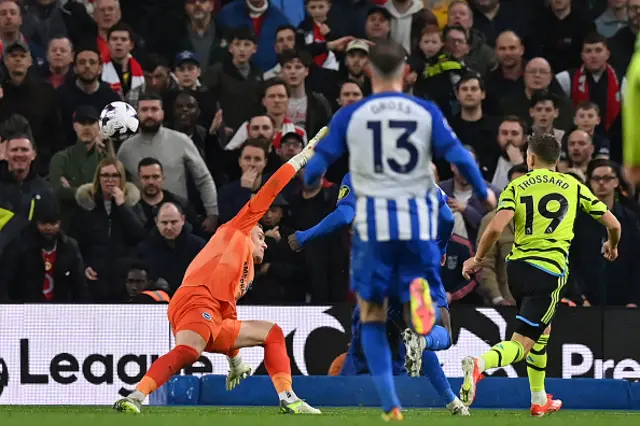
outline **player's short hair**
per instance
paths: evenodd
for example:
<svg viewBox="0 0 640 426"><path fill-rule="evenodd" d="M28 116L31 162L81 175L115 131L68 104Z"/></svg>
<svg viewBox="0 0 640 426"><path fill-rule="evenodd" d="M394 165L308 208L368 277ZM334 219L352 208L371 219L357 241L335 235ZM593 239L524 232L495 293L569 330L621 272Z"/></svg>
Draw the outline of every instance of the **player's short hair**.
<svg viewBox="0 0 640 426"><path fill-rule="evenodd" d="M581 101L581 102L577 104L575 109L576 113L581 110L585 111L594 109L599 117L600 113L600 109L599 106L595 103L591 101Z"/></svg>
<svg viewBox="0 0 640 426"><path fill-rule="evenodd" d="M528 132L528 127L526 122L522 120L519 116L515 115L508 115L504 117L500 123L500 125L505 122L514 122L520 125L521 128L523 133L523 136L527 134Z"/></svg>
<svg viewBox="0 0 640 426"><path fill-rule="evenodd" d="M152 157L144 157L138 164L138 172L139 174L141 168L154 165L158 165L160 168L162 172L163 170L163 166L161 162L157 159Z"/></svg>
<svg viewBox="0 0 640 426"><path fill-rule="evenodd" d="M162 97L159 93L151 91L146 91L139 95L139 102L146 101L159 101L162 105L163 101Z"/></svg>
<svg viewBox="0 0 640 426"><path fill-rule="evenodd" d="M287 96L290 96L290 91L288 87L284 81L282 79L278 78L272 78L265 81L263 86L262 97L263 99L266 95L266 92L272 87L276 86L281 85L285 88Z"/></svg>
<svg viewBox="0 0 640 426"><path fill-rule="evenodd" d="M484 81L481 75L478 73L471 71L463 74L460 79L456 84L456 91L459 91L461 85L471 80L477 80L479 84L480 88L480 90L484 92L485 90L485 86Z"/></svg>
<svg viewBox="0 0 640 426"><path fill-rule="evenodd" d="M510 168L507 174L508 176L509 181L511 181L514 174L525 174L528 172L528 168L526 164L522 163L514 166Z"/></svg>
<svg viewBox="0 0 640 426"><path fill-rule="evenodd" d="M267 159L271 142L263 138L260 137L256 138L251 138L246 140L241 146L240 151L240 156L246 147L254 147L263 150L265 156L265 160Z"/></svg>
<svg viewBox="0 0 640 426"><path fill-rule="evenodd" d="M556 110L559 106L559 101L557 96L547 90L539 90L535 91L531 97L530 104L530 108L534 108L538 103L543 102L550 101L553 105Z"/></svg>
<svg viewBox="0 0 640 426"><path fill-rule="evenodd" d="M582 46L601 43L608 49L609 48L607 38L597 32L591 32L586 35L583 41Z"/></svg>
<svg viewBox="0 0 640 426"><path fill-rule="evenodd" d="M537 156L540 160L546 164L551 165L555 164L559 159L561 152L561 148L560 144L554 135L545 133L546 134L532 134L527 138L528 150L529 151Z"/></svg>
<svg viewBox="0 0 640 426"><path fill-rule="evenodd" d="M384 39L376 42L369 50L369 62L373 69L382 77L391 78L389 77L394 77L399 73L403 71L403 67L406 61L407 53L403 46L391 39Z"/></svg>
<svg viewBox="0 0 640 426"><path fill-rule="evenodd" d="M121 21L120 21L111 28L109 30L107 34L107 40L109 40L113 32L127 32L129 35L130 40L133 41L134 37L134 33L133 28L129 25Z"/></svg>

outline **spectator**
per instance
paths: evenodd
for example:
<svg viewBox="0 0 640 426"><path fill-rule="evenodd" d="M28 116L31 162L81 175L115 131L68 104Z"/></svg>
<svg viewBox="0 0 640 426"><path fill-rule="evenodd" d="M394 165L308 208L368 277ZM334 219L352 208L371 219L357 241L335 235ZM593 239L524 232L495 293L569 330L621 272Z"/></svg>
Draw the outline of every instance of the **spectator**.
<svg viewBox="0 0 640 426"><path fill-rule="evenodd" d="M106 156L98 124L99 115L96 109L91 106L80 106L74 114L74 122L73 126L76 137L76 144L56 153L51 160L49 172L49 179L59 201L63 215L64 223L66 227L70 213L76 205L75 195L79 186L93 181L97 166Z"/></svg>
<svg viewBox="0 0 640 426"><path fill-rule="evenodd" d="M344 63L342 74L343 81L353 81L358 83L366 95L371 93L371 83L369 77L364 73L368 63L369 44L363 40L358 39L350 42L346 47Z"/></svg>
<svg viewBox="0 0 640 426"><path fill-rule="evenodd" d="M3 59L8 71L2 82L3 96L0 106L0 120L3 120L13 114L23 115L29 122L38 154L37 171L43 175L47 175L50 158L57 151L66 146L63 135L60 113L54 89L48 84L38 80L27 72L32 63L32 59L28 45L23 41L18 41L12 44L4 45Z"/></svg>
<svg viewBox="0 0 640 426"><path fill-rule="evenodd" d="M177 83L175 79L172 75L167 60L159 55L151 53L142 59L141 64L145 80L145 87L147 91L163 94L167 91L172 90L177 90Z"/></svg>
<svg viewBox="0 0 640 426"><path fill-rule="evenodd" d="M487 96L487 106L491 112L498 112L501 99L511 94L521 92L524 88L524 81L523 76L525 67L524 56L524 46L520 38L512 31L505 31L499 35L496 41L496 54L498 62L497 68L490 72L486 78Z"/></svg>
<svg viewBox="0 0 640 426"><path fill-rule="evenodd" d="M581 130L575 130L569 134L567 145L568 152L569 166L574 170L579 170L583 176L587 177L587 170L595 150L591 137L585 132Z"/></svg>
<svg viewBox="0 0 640 426"><path fill-rule="evenodd" d="M194 143L189 137L179 132L163 127L164 113L161 98L155 93L141 95L138 112L140 123L140 132L124 142L118 152L118 156L131 176L137 176L138 163L145 157L153 157L158 159L164 167L166 174L166 188L173 193L188 200L187 173L192 177L205 209L207 216L202 225L205 231L211 233L216 229L218 211L217 192L213 179Z"/></svg>
<svg viewBox="0 0 640 426"><path fill-rule="evenodd" d="M485 257L483 263L483 269L478 278L479 284L479 291L491 305L504 306L515 306L515 301L509 289L507 274L507 267L506 256L510 254L513 245L515 232L514 221L511 221L504 229L495 245L494 244ZM524 175L528 172L528 168L526 164L518 164L510 168L508 172L508 183ZM485 229L496 214L496 209L486 215L481 221L476 244L478 244Z"/></svg>
<svg viewBox="0 0 640 426"><path fill-rule="evenodd" d="M84 275L83 261L76 241L65 234L61 229L61 215L55 202L47 205L41 205L34 213L33 224L26 229L21 238L10 245L1 258L0 277L0 301L5 288L10 302L29 303L52 302L74 303L87 300L87 288Z"/></svg>
<svg viewBox="0 0 640 426"><path fill-rule="evenodd" d="M268 178L268 176L263 175L267 160L269 142L264 139L248 139L242 146L238 162L242 173L241 178L222 187L220 191L220 222L224 223L232 219L240 210L262 186Z"/></svg>
<svg viewBox="0 0 640 426"><path fill-rule="evenodd" d="M495 168L495 173L491 182L493 185L502 190L510 183L509 172L517 166L526 162L526 155L524 151L526 143L525 136L527 133L526 124L516 116L506 116L503 120L498 129L497 141L501 150L501 154Z"/></svg>
<svg viewBox="0 0 640 426"><path fill-rule="evenodd" d="M96 44L101 56L103 63L107 63L110 57L109 36L109 32L113 27L122 22L122 12L119 0L95 0L94 17L97 29ZM144 56L138 54L144 44L143 40L135 34L130 33L130 38L133 49L137 56Z"/></svg>
<svg viewBox="0 0 640 426"><path fill-rule="evenodd" d="M180 50L193 52L205 69L221 61L224 57L225 53L221 45L222 40L217 35L218 29L213 17L215 5L213 0L185 0L185 9L188 19L181 44Z"/></svg>
<svg viewBox="0 0 640 426"><path fill-rule="evenodd" d="M102 80L110 85L111 89L120 95L124 100L135 108L137 107L138 99L144 88L145 81L141 65L131 54L134 46L133 41L133 31L131 27L123 23L118 23L111 28L108 33L108 39L109 55L104 62L102 73Z"/></svg>
<svg viewBox="0 0 640 426"><path fill-rule="evenodd" d="M627 0L627 7L628 25L622 28L611 37L609 44L613 49L611 63L618 72L625 73L635 49L635 43L640 25L640 0Z"/></svg>
<svg viewBox="0 0 640 426"><path fill-rule="evenodd" d="M531 103L531 99L534 92L542 90L549 90L557 96L559 114L558 118L554 123L555 127L566 131L571 129L573 118L573 109L570 101L560 88L556 90L551 85L553 78L553 74L550 66L546 59L537 57L531 60L526 64L524 78L524 90L512 93L501 100L501 105L500 109L502 115L516 115L527 122L530 127L532 123L529 113Z"/></svg>
<svg viewBox="0 0 640 426"><path fill-rule="evenodd" d="M623 206L619 200L620 170L619 166L609 160L594 160L588 169L587 177L594 194L601 201L605 203L621 224L622 234L618 249L620 256L613 262L609 262L602 257L601 250L602 241L607 237L606 229L598 222L583 214L578 215L575 225L576 234L570 249L571 263L571 272L575 277L584 299L589 305L604 306L625 306L629 308L637 308L640 301L640 270L636 255L640 249L640 225L634 212Z"/></svg>
<svg viewBox="0 0 640 426"><path fill-rule="evenodd" d="M134 247L145 237L145 232L141 209L139 205L140 193L134 185L126 181L124 168L121 163L113 158L108 157L102 160L97 167L93 183L81 185L76 192L77 205L71 224L70 235L78 241L84 261L84 274L87 279L91 299L96 302L122 302L126 300L126 291L124 280L128 260L134 255Z"/></svg>
<svg viewBox="0 0 640 426"><path fill-rule="evenodd" d="M467 56L470 50L467 32L460 26L447 25L444 29L442 35L444 43L444 52L448 54L452 58L464 65L464 60Z"/></svg>
<svg viewBox="0 0 640 426"><path fill-rule="evenodd" d="M559 115L559 108L557 98L546 90L533 92L530 103L529 115L533 123L531 128L532 134L552 134L560 144L564 136L565 132L554 127L554 123Z"/></svg>
<svg viewBox="0 0 640 426"><path fill-rule="evenodd" d="M202 81L217 97L224 115L225 126L237 130L241 123L250 117L252 112L259 104L259 90L262 79L262 70L253 60L256 49L256 35L249 27L241 27L231 31L229 35L229 51L231 55L208 70L203 77ZM237 101L242 98L242 102Z"/></svg>
<svg viewBox="0 0 640 426"><path fill-rule="evenodd" d="M142 159L138 164L138 178L140 182L141 195L140 204L145 217L145 228L149 230L153 229L155 225L155 220L160 206L165 203L171 203L179 205L185 216L186 221L190 224L193 232L198 235L202 234L202 230L200 222L194 209L187 201L164 189L165 176L162 164L155 158L148 157Z"/></svg>
<svg viewBox="0 0 640 426"><path fill-rule="evenodd" d="M49 42L47 50L47 62L37 68L38 75L44 80L51 84L56 89L61 86L64 82L73 80L73 74L71 65L73 62L73 46L68 38L61 37L59 38L52 38Z"/></svg>
<svg viewBox="0 0 640 426"><path fill-rule="evenodd" d="M422 0L398 0L385 2L384 6L392 16L391 23L391 38L403 46L408 53L412 52L414 48L418 43L422 30L427 23L432 25L437 24L437 18L429 11L424 9Z"/></svg>
<svg viewBox="0 0 640 426"><path fill-rule="evenodd" d="M609 63L610 52L605 38L596 32L586 36L581 50L582 65L576 70L569 70L556 74L556 79L567 96L572 100L574 107L583 102L591 101L597 105L604 119L598 126L596 130L599 134L604 134L610 130L620 115L621 109L621 87L625 83L621 84L616 71Z"/></svg>
<svg viewBox="0 0 640 426"><path fill-rule="evenodd" d="M296 47L297 32L294 26L288 24L277 27L275 39L274 50L278 57L283 51L295 49ZM280 63L276 63L272 68L264 72L263 77L265 81L270 79L279 77L282 68Z"/></svg>
<svg viewBox="0 0 640 426"><path fill-rule="evenodd" d="M129 298L129 302L136 303L168 303L170 300L168 283L162 279L156 279L151 275L150 268L142 262L135 260L130 262L126 278L126 287Z"/></svg>
<svg viewBox="0 0 640 426"><path fill-rule="evenodd" d="M306 142L306 133L304 129L297 126L286 117L288 110L290 92L286 84L281 79L273 79L265 82L262 103L266 110L267 115L273 120L274 124L275 134L272 140L273 146L278 149L282 135L293 131L300 134ZM248 130L247 122L244 122L225 147L227 151L238 149L247 140Z"/></svg>
<svg viewBox="0 0 640 426"><path fill-rule="evenodd" d="M243 303L254 304L305 303L305 293L302 279L304 279L304 270L300 264L300 256L291 250L287 242L289 235L293 233L287 213L288 204L281 193L274 201L269 209L262 218L260 222L265 232L265 242L267 246L262 264L257 268L254 283L249 293L244 296L250 298Z"/></svg>
<svg viewBox="0 0 640 426"><path fill-rule="evenodd" d="M254 60L258 68L263 70L267 70L274 66L276 62L276 55L274 49L276 29L281 25L285 25L290 23L287 18L281 10L271 4L269 0L235 0L222 8L216 19L216 24L228 28L235 28L245 26L251 27L256 35L257 47L257 51Z"/></svg>
<svg viewBox="0 0 640 426"><path fill-rule="evenodd" d="M579 67L579 54L586 36L590 33L595 32L595 26L589 15L579 8L573 7L572 0L552 0L549 6L539 15L537 28L546 28L540 34L542 54L549 62L553 70L559 72Z"/></svg>
<svg viewBox="0 0 640 426"><path fill-rule="evenodd" d="M481 77L477 74L468 74L463 76L457 84L456 93L457 100L461 107L461 112L452 119L451 126L462 143L471 146L478 154L478 163L487 181L494 175L496 163L500 155L499 146L494 142L496 138L496 126L495 121L484 113L482 103L486 96L485 88ZM443 178L448 178L450 175L444 166L439 162L439 175Z"/></svg>
<svg viewBox="0 0 640 426"><path fill-rule="evenodd" d="M473 14L466 0L455 0L450 2L447 13L448 19L448 25L462 27L465 31L469 47L469 51L464 61L467 66L478 72L485 77L489 71L494 69L496 65L496 56L492 48L487 45L483 34L478 30L473 28Z"/></svg>
<svg viewBox="0 0 640 426"><path fill-rule="evenodd" d="M328 17L332 4L332 0L306 0L306 6L307 16L300 24L299 29L303 36L305 46L321 45L339 38L341 34L336 29ZM339 69L339 63L333 51L324 48L324 52L313 54L313 60L316 66L336 71ZM276 52L279 56L282 52L277 52L278 39L276 34ZM291 50L296 48L296 45L286 48Z"/></svg>
<svg viewBox="0 0 640 426"><path fill-rule="evenodd" d="M33 163L36 157L36 152L33 142L32 136L28 133L28 129L20 129L16 127L24 127L20 119L13 116L12 120L15 125L12 134L3 135L7 140L5 147L6 162L1 163L4 169L0 177L0 207L12 218L10 227L2 226L1 248L20 233L32 219L33 212L42 206L51 204L55 202L55 197L52 189L48 182L39 177Z"/></svg>
<svg viewBox="0 0 640 426"><path fill-rule="evenodd" d="M63 15L65 14L59 1L55 0L35 0L25 6L25 12L23 22L21 29L26 38L37 44L42 48L49 45L50 41L55 38L68 37L68 32Z"/></svg>
<svg viewBox="0 0 640 426"><path fill-rule="evenodd" d="M290 122L299 127L304 128L307 134L315 135L319 130L329 122L332 114L331 108L327 100L322 94L313 92L309 90L305 83L311 64L311 57L307 52L303 51L288 50L283 52L280 56L279 61L282 66L282 77L290 93L288 106L287 117Z"/></svg>
<svg viewBox="0 0 640 426"><path fill-rule="evenodd" d="M595 21L597 32L607 38L614 36L619 30L627 26L628 21L627 10L627 0L607 0L607 10L599 16Z"/></svg>
<svg viewBox="0 0 640 426"><path fill-rule="evenodd" d="M574 122L578 130L586 132L590 137L594 146L594 158L609 158L611 154L611 150L610 141L605 137L599 134L595 133L595 129L600 122L599 108L594 102L583 102L577 105ZM559 166L559 170L566 165L568 158L567 144L568 134L566 134L562 142L562 149Z"/></svg>
<svg viewBox="0 0 640 426"><path fill-rule="evenodd" d="M453 175L452 179L444 180L440 182L440 187L449 198L447 202L454 215L454 227L453 234L458 236L467 241L475 242L477 238L478 230L482 217L488 212L480 200L473 192L471 186L459 171L455 165L451 164L451 168ZM477 159L476 151L468 145L464 147ZM498 196L501 190L488 183L487 184Z"/></svg>
<svg viewBox="0 0 640 426"><path fill-rule="evenodd" d="M347 80L340 85L339 96L337 100L338 107L341 107L352 104L360 100L364 97L363 91L360 85L356 82L351 80Z"/></svg>
<svg viewBox="0 0 640 426"><path fill-rule="evenodd" d="M169 285L169 294L173 295L181 284L184 275L188 267L197 254L203 249L206 243L203 239L192 234L189 226L185 226L185 216L180 206L170 202L164 202L160 207L155 218L156 229L138 246L138 256L148 265L153 276L166 280Z"/></svg>
<svg viewBox="0 0 640 426"><path fill-rule="evenodd" d="M21 31L21 27L23 23L23 19L18 0L0 0L0 46L4 56L4 47L15 43L19 41L25 43L29 46L28 50L32 52L33 61L38 65L44 64L45 56L44 47L36 44L26 39L24 35Z"/></svg>
<svg viewBox="0 0 640 426"><path fill-rule="evenodd" d="M74 71L75 79L64 83L57 90L63 124L66 136L67 144L73 144L76 140L76 135L73 128L73 114L81 105L91 106L100 112L110 102L119 101L120 97L110 89L109 85L101 81L101 76L103 68L99 52L94 48L81 48L75 53L74 62Z"/></svg>
<svg viewBox="0 0 640 426"><path fill-rule="evenodd" d="M191 95L197 101L199 108L198 123L207 128L211 125L213 119L216 113L216 100L208 87L202 85L200 81L201 71L199 60L193 52L183 51L176 55L174 73L178 84L171 90L166 92L164 103L168 110L172 110L175 97L182 93Z"/></svg>
<svg viewBox="0 0 640 426"><path fill-rule="evenodd" d="M374 6L369 9L365 26L365 34L367 39L374 42L379 39L388 39L391 34L391 25L392 15L386 8L378 6Z"/></svg>

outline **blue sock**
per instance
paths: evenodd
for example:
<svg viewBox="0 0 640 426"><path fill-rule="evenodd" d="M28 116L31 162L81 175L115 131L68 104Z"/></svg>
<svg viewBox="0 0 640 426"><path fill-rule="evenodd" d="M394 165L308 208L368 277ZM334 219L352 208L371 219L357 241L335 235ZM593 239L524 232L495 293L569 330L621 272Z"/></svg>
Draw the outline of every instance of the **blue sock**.
<svg viewBox="0 0 640 426"><path fill-rule="evenodd" d="M425 337L426 341L426 346L425 350L437 351L447 349L450 347L451 343L450 335L448 331L444 327L439 325L435 325L430 333Z"/></svg>
<svg viewBox="0 0 640 426"><path fill-rule="evenodd" d="M423 373L429 380L440 396L445 401L445 405L450 403L455 399L455 395L452 390L438 359L437 355L431 351L425 350L423 354L423 366L422 364Z"/></svg>
<svg viewBox="0 0 640 426"><path fill-rule="evenodd" d="M395 407L400 408L400 403L396 393L392 370L392 356L387 336L386 324L381 322L371 322L367 323L362 323L361 328L362 348L364 352L371 375L373 379L382 403L382 407L385 412L389 412Z"/></svg>

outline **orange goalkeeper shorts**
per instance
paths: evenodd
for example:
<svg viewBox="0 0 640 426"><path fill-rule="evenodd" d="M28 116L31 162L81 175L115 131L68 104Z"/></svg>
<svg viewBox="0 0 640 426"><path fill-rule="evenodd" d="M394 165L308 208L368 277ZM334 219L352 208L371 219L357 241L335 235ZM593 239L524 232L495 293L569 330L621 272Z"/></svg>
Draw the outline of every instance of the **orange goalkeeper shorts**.
<svg viewBox="0 0 640 426"><path fill-rule="evenodd" d="M189 330L198 333L207 343L205 350L207 352L226 354L232 350L240 331L241 321L237 320L235 307L226 302L213 298L205 286L191 287L180 287L171 299L168 309L168 316L174 335L183 330Z"/></svg>

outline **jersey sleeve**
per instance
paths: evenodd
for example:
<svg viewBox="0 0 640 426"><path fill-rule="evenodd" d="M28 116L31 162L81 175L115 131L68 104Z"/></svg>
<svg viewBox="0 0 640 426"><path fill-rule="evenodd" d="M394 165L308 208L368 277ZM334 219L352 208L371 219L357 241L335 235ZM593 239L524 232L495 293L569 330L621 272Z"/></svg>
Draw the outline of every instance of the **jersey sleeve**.
<svg viewBox="0 0 640 426"><path fill-rule="evenodd" d="M640 38L637 39L636 46L636 51L633 56L627 71L625 92L623 97L624 101L622 105L623 145L623 153L624 165L628 167L636 167L640 166L640 121L638 117L640 113Z"/></svg>
<svg viewBox="0 0 640 426"><path fill-rule="evenodd" d="M596 197L593 194L584 184L578 182L578 196L580 208L586 213L590 215L593 219L598 219L604 215L608 209L607 206Z"/></svg>
<svg viewBox="0 0 640 426"><path fill-rule="evenodd" d="M349 206L355 210L355 196L352 185L351 180L351 176L348 172L343 179L340 186L338 199L337 206Z"/></svg>
<svg viewBox="0 0 640 426"><path fill-rule="evenodd" d="M512 183L510 183L501 194L500 197L497 209L498 211L505 210L510 210L515 212L516 208L516 194L515 185Z"/></svg>
<svg viewBox="0 0 640 426"><path fill-rule="evenodd" d="M326 171L329 166L340 157L347 152L347 145L346 141L347 129L351 114L352 109L350 105L341 109L334 115L329 125L329 133L315 146L315 154L306 165L304 179L307 186L318 180Z"/></svg>
<svg viewBox="0 0 640 426"><path fill-rule="evenodd" d="M259 221L269 208L277 196L296 174L296 169L290 164L286 163L278 169L251 200L247 202L237 215L230 221L230 225L244 233L248 234L251 230Z"/></svg>

